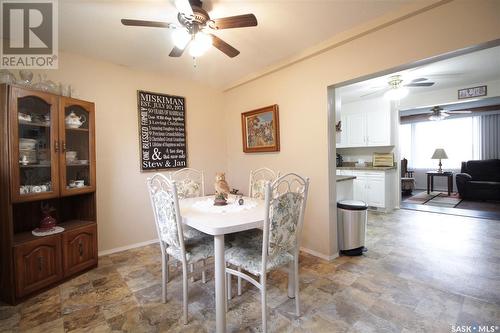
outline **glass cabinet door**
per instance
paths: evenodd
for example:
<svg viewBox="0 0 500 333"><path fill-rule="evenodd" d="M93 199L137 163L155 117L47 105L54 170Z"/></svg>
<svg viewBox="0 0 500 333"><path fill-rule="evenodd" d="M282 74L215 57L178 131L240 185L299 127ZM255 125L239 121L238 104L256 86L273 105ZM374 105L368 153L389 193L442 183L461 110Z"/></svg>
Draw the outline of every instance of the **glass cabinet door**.
<svg viewBox="0 0 500 333"><path fill-rule="evenodd" d="M15 87L11 87L10 96L10 127L11 139L12 201L16 202L51 198L59 195L58 172L58 155L59 151L58 132L58 113L57 96Z"/></svg>
<svg viewBox="0 0 500 333"><path fill-rule="evenodd" d="M61 193L64 195L70 195L95 191L95 163L94 130L94 105L95 104L65 97L61 99L60 123L62 152L60 161L61 169Z"/></svg>

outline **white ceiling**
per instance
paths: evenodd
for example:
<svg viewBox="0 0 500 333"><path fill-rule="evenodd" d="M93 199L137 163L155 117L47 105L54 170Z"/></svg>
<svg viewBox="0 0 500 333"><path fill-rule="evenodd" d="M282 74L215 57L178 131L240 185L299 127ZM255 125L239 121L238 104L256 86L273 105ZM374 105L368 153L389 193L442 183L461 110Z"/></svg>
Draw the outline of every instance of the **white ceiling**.
<svg viewBox="0 0 500 333"><path fill-rule="evenodd" d="M197 67L193 67L193 61L187 52L180 58L170 58L168 55L173 46L170 37L171 31L167 29L138 27L126 27L120 24L120 18L129 18L167 21L177 23L177 13L171 1L167 0L132 1L118 0L87 1L77 0L59 0L60 51L80 54L134 68L153 71L176 77L180 76L216 87L225 87L243 77L263 69L324 41L342 32L404 6L410 0L296 0L248 0L204 1L204 9L208 10L211 18L215 18L250 13L254 13L258 21L258 27L225 30L216 32L219 37L241 51L240 55L232 59L213 48L197 60Z"/></svg>
<svg viewBox="0 0 500 333"><path fill-rule="evenodd" d="M429 92L452 87L463 86L480 82L484 82L496 80L500 80L500 46L470 53L408 70L393 73L339 88L339 93L344 104L362 99L374 98L382 96L387 89L380 90L381 87L387 88L389 77L397 74L402 76L404 83L416 78L428 78L435 83L433 86L427 87L410 88L410 94L416 94ZM377 93L362 97L364 95L377 90Z"/></svg>

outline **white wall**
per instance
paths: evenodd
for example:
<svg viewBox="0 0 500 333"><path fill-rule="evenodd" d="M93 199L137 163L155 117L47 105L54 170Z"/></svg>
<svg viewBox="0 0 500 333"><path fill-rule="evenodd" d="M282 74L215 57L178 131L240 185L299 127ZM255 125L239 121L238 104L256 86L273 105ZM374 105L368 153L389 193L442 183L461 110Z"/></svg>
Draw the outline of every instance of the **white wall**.
<svg viewBox="0 0 500 333"><path fill-rule="evenodd" d="M416 108L424 106L431 106L440 105L458 102L467 102L467 99L459 100L458 97L458 89L483 85L487 85L487 97L493 97L500 96L500 79L486 82L471 82L465 86L461 85L443 89L433 89L429 92L415 93L410 94L400 101L399 108L403 110L405 109Z"/></svg>

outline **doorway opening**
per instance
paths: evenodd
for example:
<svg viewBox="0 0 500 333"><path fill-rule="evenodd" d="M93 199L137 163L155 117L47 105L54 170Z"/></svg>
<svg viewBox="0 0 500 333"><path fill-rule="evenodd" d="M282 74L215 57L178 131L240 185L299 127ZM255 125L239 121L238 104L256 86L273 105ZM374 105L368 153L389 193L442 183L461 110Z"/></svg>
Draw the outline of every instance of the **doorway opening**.
<svg viewBox="0 0 500 333"><path fill-rule="evenodd" d="M500 220L500 47L497 40L494 44L419 64L335 86L329 88L331 128L330 132L336 143L330 154L336 156L335 175L355 175L352 194L353 199L366 201L372 209L387 211L398 208Z"/></svg>

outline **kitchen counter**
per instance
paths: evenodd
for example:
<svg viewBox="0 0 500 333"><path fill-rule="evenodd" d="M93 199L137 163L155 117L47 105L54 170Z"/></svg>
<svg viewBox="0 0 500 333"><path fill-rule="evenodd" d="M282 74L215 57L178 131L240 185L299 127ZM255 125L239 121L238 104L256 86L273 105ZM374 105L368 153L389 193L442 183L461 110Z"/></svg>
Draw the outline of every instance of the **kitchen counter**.
<svg viewBox="0 0 500 333"><path fill-rule="evenodd" d="M336 178L336 182L340 182L345 181L352 180L356 178L355 176L341 176L337 175Z"/></svg>
<svg viewBox="0 0 500 333"><path fill-rule="evenodd" d="M353 180L357 178L354 176L341 176L337 175L336 178L336 193L337 201L348 200L352 200L353 198L353 190L354 184Z"/></svg>
<svg viewBox="0 0 500 333"><path fill-rule="evenodd" d="M363 167L347 166L341 166L343 167L338 167L335 169L340 170L350 170L371 171L381 171L392 170L397 168L397 166L387 167L379 167L367 166Z"/></svg>

